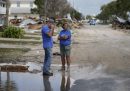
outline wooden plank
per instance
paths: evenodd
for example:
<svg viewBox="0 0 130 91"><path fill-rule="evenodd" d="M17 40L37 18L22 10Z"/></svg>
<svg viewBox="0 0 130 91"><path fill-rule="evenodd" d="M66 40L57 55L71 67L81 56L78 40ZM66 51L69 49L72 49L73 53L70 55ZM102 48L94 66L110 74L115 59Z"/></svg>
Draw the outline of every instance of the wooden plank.
<svg viewBox="0 0 130 91"><path fill-rule="evenodd" d="M0 71L3 72L28 72L28 70L29 66L25 66L17 65L3 65L1 66L0 67Z"/></svg>

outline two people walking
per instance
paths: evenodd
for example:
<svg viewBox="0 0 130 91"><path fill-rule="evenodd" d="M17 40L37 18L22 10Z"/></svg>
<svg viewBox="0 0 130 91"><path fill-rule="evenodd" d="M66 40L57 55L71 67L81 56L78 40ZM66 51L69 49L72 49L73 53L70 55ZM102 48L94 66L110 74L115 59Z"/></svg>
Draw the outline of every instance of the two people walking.
<svg viewBox="0 0 130 91"><path fill-rule="evenodd" d="M51 64L52 60L52 55L53 41L52 37L54 33L54 21L51 19L46 22L46 25L43 26L42 29L42 30L43 46L45 54L43 66L43 75L50 76L54 76L52 75L54 74L49 71L50 69ZM69 70L71 59L70 61L70 57L71 45L70 47L71 43L71 33L69 29L68 28L68 24L66 23L64 23L62 27L63 29L62 31L61 29L60 35L59 33L58 39L60 42L60 48L61 58L62 66L62 70L65 70L65 63L67 60L67 67Z"/></svg>

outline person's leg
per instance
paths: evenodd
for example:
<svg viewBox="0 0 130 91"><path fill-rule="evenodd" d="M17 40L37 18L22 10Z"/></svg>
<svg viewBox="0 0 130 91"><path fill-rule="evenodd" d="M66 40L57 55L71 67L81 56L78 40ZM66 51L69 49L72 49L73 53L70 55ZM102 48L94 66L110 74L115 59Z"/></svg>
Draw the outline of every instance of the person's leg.
<svg viewBox="0 0 130 91"><path fill-rule="evenodd" d="M70 45L68 46L66 46L65 48L65 52L67 64L68 69L70 66L71 60L70 55L71 49Z"/></svg>
<svg viewBox="0 0 130 91"><path fill-rule="evenodd" d="M52 48L46 48L45 51L45 57L44 64L44 68L43 72L49 72L51 64L52 58Z"/></svg>
<svg viewBox="0 0 130 91"><path fill-rule="evenodd" d="M67 67L70 67L71 59L70 60L70 55L66 55Z"/></svg>
<svg viewBox="0 0 130 91"><path fill-rule="evenodd" d="M46 67L47 68L46 66L48 65L46 65L48 57L47 52L47 48L44 48L45 56L44 57L43 68L43 72L46 72L47 71Z"/></svg>
<svg viewBox="0 0 130 91"><path fill-rule="evenodd" d="M46 68L48 72L49 72L52 60L52 48L47 48L47 57L48 55L46 65L47 68Z"/></svg>
<svg viewBox="0 0 130 91"><path fill-rule="evenodd" d="M62 70L65 70L65 55L61 55L61 59L62 65Z"/></svg>
<svg viewBox="0 0 130 91"><path fill-rule="evenodd" d="M65 47L62 45L60 45L60 51L61 57L62 69L63 71L65 68L65 55L64 50L65 52Z"/></svg>

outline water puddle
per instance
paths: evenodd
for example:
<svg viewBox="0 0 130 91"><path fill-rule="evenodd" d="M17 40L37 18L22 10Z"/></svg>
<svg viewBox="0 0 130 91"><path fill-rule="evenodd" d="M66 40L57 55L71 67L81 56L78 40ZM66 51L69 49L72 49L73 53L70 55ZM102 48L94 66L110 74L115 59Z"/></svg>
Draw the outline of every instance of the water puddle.
<svg viewBox="0 0 130 91"><path fill-rule="evenodd" d="M70 90L71 91L130 91L130 78L119 77L121 76L106 73L105 70L106 67L102 65L96 65L98 66L94 68L91 66L82 66L78 68L80 69L76 69L74 70L73 68L72 74L71 72L73 79L74 77L75 81L72 86Z"/></svg>
<svg viewBox="0 0 130 91"><path fill-rule="evenodd" d="M71 77L70 73L65 71L61 72L55 70L54 74L55 75L50 77L46 76L42 76L42 65L41 63L37 63L29 62L27 63L17 63L20 65L24 65L29 66L29 72L0 72L0 91L69 91L69 90L71 87L74 81ZM55 66L59 67L57 69L61 66L59 65L52 65L53 67ZM3 63L0 65L7 65L7 63ZM8 63L8 65L12 65L12 63Z"/></svg>
<svg viewBox="0 0 130 91"><path fill-rule="evenodd" d="M111 75L104 72L105 67L102 65L98 65L94 67L91 65L71 65L70 71L57 71L60 69L61 65L59 64L52 64L52 70L54 74L54 75L50 77L42 75L42 70L43 66L42 63L38 63L34 62L23 63L19 62L20 63L1 63L0 66L3 65L18 65L29 66L28 71L29 72L0 72L0 91L70 91L93 91L130 91L129 84L130 86L130 79L128 78L121 78L117 76ZM120 88L121 90L118 89ZM108 90L103 90L106 89Z"/></svg>

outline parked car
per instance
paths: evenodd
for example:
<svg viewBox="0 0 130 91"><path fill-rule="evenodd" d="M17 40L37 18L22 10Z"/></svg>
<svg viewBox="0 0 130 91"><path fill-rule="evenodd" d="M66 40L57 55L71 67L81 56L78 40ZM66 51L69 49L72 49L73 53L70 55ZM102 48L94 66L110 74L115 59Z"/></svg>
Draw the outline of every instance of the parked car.
<svg viewBox="0 0 130 91"><path fill-rule="evenodd" d="M96 20L95 19L91 19L89 22L90 25L96 25Z"/></svg>

